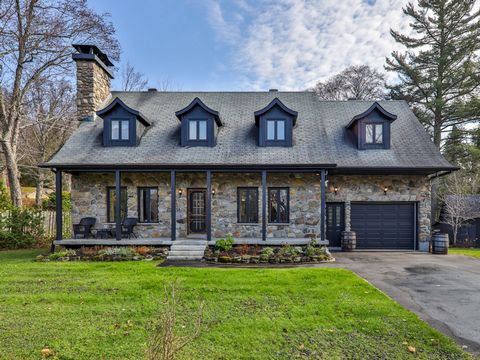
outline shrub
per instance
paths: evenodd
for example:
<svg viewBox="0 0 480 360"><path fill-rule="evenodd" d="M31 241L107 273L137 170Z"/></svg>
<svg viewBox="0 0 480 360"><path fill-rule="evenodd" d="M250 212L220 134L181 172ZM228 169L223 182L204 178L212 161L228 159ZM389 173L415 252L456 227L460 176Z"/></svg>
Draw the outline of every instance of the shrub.
<svg viewBox="0 0 480 360"><path fill-rule="evenodd" d="M48 198L44 199L42 202L42 208L45 209L51 210L55 210L56 206L56 194L57 193L53 192L48 195ZM63 211L69 211L71 208L71 194L68 192L62 192L62 207Z"/></svg>
<svg viewBox="0 0 480 360"><path fill-rule="evenodd" d="M13 207L0 213L0 248L13 248L11 249L30 247L34 245L43 245L44 237L43 217L40 211L36 209L22 209Z"/></svg>
<svg viewBox="0 0 480 360"><path fill-rule="evenodd" d="M112 248L107 248L100 251L99 254L101 255L108 256L129 257L133 256L138 255L135 251L135 250L130 247L110 247Z"/></svg>
<svg viewBox="0 0 480 360"><path fill-rule="evenodd" d="M238 253L243 256L244 255L248 255L249 251L249 245L247 244L243 244L237 247L237 249Z"/></svg>
<svg viewBox="0 0 480 360"><path fill-rule="evenodd" d="M64 257L76 256L77 255L75 250L73 249L66 249L64 250L58 251L53 253L49 255L49 259L54 261Z"/></svg>
<svg viewBox="0 0 480 360"><path fill-rule="evenodd" d="M232 249L234 242L234 240L231 234L228 234L226 238L217 240L215 244L215 249L221 251L228 251Z"/></svg>
<svg viewBox="0 0 480 360"><path fill-rule="evenodd" d="M273 255L274 253L274 252L273 248L269 247L266 247L262 249L261 254L264 257L269 257Z"/></svg>
<svg viewBox="0 0 480 360"><path fill-rule="evenodd" d="M301 247L296 246L292 246L288 244L284 244L279 251L279 255L284 256L288 256L288 257L292 256L296 256L302 253L302 251Z"/></svg>
<svg viewBox="0 0 480 360"><path fill-rule="evenodd" d="M139 246L135 248L136 253L143 256L148 254L152 251L151 250L148 246Z"/></svg>

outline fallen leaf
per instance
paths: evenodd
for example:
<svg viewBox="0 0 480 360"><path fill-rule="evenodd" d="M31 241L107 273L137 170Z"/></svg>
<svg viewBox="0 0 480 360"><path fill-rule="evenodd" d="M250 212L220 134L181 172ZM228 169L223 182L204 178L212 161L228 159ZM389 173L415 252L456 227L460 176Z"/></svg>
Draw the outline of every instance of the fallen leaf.
<svg viewBox="0 0 480 360"><path fill-rule="evenodd" d="M54 354L54 352L50 349L48 347L44 347L41 351L42 356L47 357L53 356Z"/></svg>
<svg viewBox="0 0 480 360"><path fill-rule="evenodd" d="M409 344L405 341L401 344L403 345L407 345Z"/></svg>
<svg viewBox="0 0 480 360"><path fill-rule="evenodd" d="M299 345L298 348L299 350L303 350L305 347L303 343Z"/></svg>
<svg viewBox="0 0 480 360"><path fill-rule="evenodd" d="M409 352L414 353L416 352L416 348L412 346L408 346L408 348L407 348Z"/></svg>

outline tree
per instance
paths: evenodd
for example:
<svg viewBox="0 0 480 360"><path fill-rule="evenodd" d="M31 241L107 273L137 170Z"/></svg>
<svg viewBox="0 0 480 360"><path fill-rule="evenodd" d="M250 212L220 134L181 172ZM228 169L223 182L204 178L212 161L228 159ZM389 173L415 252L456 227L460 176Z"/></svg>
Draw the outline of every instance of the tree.
<svg viewBox="0 0 480 360"><path fill-rule="evenodd" d="M377 100L385 97L385 79L383 74L367 65L350 66L324 82L318 82L313 89L322 100L346 100L350 99L367 100Z"/></svg>
<svg viewBox="0 0 480 360"><path fill-rule="evenodd" d="M468 179L458 172L451 174L445 183L444 191L439 200L443 203L444 216L441 220L452 227L453 235L453 244L457 244L457 233L461 226L468 221L480 217L480 204L476 203L476 199L471 197L470 186Z"/></svg>
<svg viewBox="0 0 480 360"><path fill-rule="evenodd" d="M122 85L122 91L140 91L145 89L147 85L148 80L143 73L136 71L135 67L128 62L127 62L123 68L121 73Z"/></svg>
<svg viewBox="0 0 480 360"><path fill-rule="evenodd" d="M403 98L409 102L424 125L432 134L434 143L440 148L442 139L442 132L448 132L452 126L462 124L476 119L480 111L478 104L477 90L480 85L480 68L477 53L480 48L479 36L480 32L480 11L474 9L475 0L418 0L418 9L410 2L403 10L404 14L411 18L410 28L417 34L414 38L391 29L391 34L396 42L407 48L406 52L394 51L387 61L386 69L398 73L399 84L389 86L393 98Z"/></svg>
<svg viewBox="0 0 480 360"><path fill-rule="evenodd" d="M63 77L71 71L71 43L96 43L114 59L119 58L119 44L114 38L114 29L112 24L107 21L109 14L97 14L87 6L87 0L1 0L0 5L0 62L2 73L0 88L0 142L4 157L13 205L21 206L22 202L17 153L20 131L26 96L35 81L42 77L52 79Z"/></svg>
<svg viewBox="0 0 480 360"><path fill-rule="evenodd" d="M447 160L453 163L458 164L458 162L464 154L465 150L464 148L465 132L461 129L458 126L454 125L451 130L446 139L444 143L443 150L443 154Z"/></svg>
<svg viewBox="0 0 480 360"><path fill-rule="evenodd" d="M41 206L44 183L50 173L45 169L41 169L37 165L48 160L65 142L77 126L77 121L75 117L75 95L70 83L66 80L52 81L45 79L38 79L26 95L26 103L22 119L18 155L19 165L22 169L22 175L29 174L35 179L36 187L36 205Z"/></svg>

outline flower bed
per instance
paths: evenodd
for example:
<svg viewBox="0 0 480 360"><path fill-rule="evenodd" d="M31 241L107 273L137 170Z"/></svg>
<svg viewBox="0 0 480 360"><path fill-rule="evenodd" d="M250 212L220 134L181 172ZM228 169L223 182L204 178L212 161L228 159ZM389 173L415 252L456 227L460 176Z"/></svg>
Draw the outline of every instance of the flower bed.
<svg viewBox="0 0 480 360"><path fill-rule="evenodd" d="M335 260L325 246L317 246L314 238L309 245L303 246L294 246L286 244L275 247L270 247L255 245L250 245L246 244L234 246L232 241L225 246L224 240L220 243L216 244L215 248L209 247L206 249L204 257L207 262L256 264L261 263L315 263Z"/></svg>
<svg viewBox="0 0 480 360"><path fill-rule="evenodd" d="M62 249L50 254L38 255L35 260L40 262L59 261L138 261L143 260L147 261L156 260L164 260L168 254L168 248L164 247L139 246L135 247L113 247L94 246L90 247L82 247L78 249Z"/></svg>

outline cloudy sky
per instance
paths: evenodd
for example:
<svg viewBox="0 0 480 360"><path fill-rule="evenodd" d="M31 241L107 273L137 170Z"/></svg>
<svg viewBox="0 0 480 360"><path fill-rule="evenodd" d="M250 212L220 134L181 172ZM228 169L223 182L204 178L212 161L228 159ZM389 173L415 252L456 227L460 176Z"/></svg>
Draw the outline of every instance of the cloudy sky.
<svg viewBox="0 0 480 360"><path fill-rule="evenodd" d="M282 90L302 90L352 64L369 64L383 71L386 56L398 47L389 35L390 28L408 31L408 22L401 10L406 0L161 0L123 1L115 0L89 0L89 4L100 12L109 11L122 46L122 62L129 61L148 76L150 87L160 87L167 81L174 90L266 90L273 87ZM118 81L113 85L118 87Z"/></svg>

